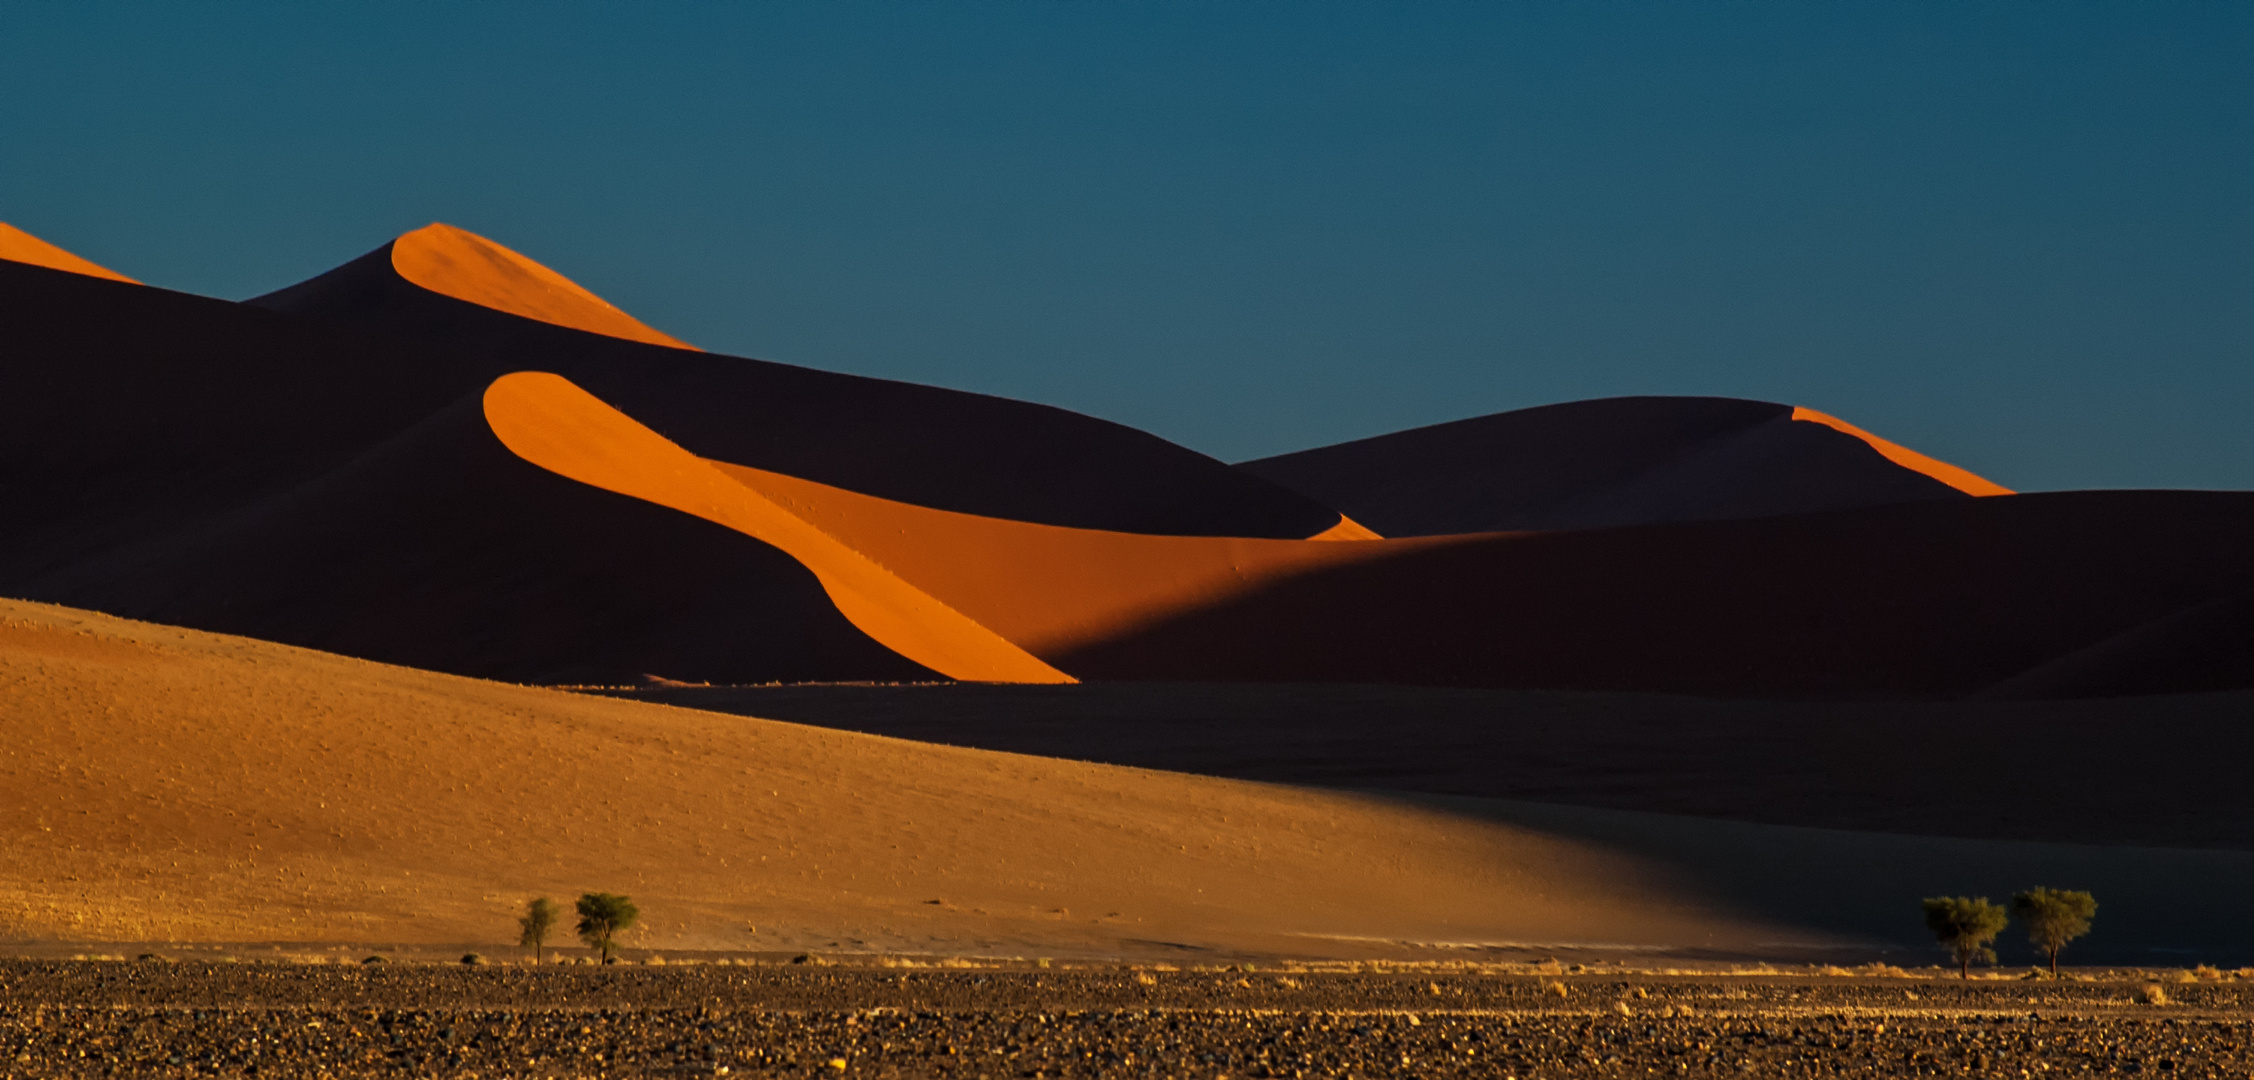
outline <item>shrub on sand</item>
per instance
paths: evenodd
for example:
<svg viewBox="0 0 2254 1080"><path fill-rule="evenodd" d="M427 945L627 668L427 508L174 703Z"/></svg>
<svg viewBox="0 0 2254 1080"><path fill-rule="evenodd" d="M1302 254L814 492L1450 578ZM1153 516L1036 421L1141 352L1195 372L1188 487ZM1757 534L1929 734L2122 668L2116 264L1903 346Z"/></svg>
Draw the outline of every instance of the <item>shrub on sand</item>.
<svg viewBox="0 0 2254 1080"><path fill-rule="evenodd" d="M546 938L559 920L560 914L553 902L542 896L528 902L525 914L518 919L521 931L519 946L533 948L536 965L542 961L542 952Z"/></svg>
<svg viewBox="0 0 2254 1080"><path fill-rule="evenodd" d="M1959 897L1926 898L1923 902L1926 925L1941 944L1950 950L1959 967L1962 978L1969 980L1971 963L1976 960L1993 964L1997 959L1990 943L2008 924L2009 917L2002 907L1985 898Z"/></svg>
<svg viewBox="0 0 2254 1080"><path fill-rule="evenodd" d="M576 927L577 933L589 947L597 949L604 964L612 963L617 935L631 929L638 920L639 910L625 895L596 892L582 895L576 903L576 911L580 917Z"/></svg>
<svg viewBox="0 0 2254 1080"><path fill-rule="evenodd" d="M2039 887L2013 895L2013 911L2027 927L2030 941L2047 956L2053 978L2058 974L2058 953L2067 944L2088 932L2098 906L2090 892Z"/></svg>

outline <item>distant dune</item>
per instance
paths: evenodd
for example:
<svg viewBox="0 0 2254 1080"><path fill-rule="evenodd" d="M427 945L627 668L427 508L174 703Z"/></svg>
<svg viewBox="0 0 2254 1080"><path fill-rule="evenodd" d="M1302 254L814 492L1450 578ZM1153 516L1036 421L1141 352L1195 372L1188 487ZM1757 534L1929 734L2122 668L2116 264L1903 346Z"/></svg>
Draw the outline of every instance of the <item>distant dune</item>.
<svg viewBox="0 0 2254 1080"><path fill-rule="evenodd" d="M1302 538L1336 528L1341 515L1323 504L1146 433L1065 410L996 397L688 350L577 288L541 293L538 284L562 277L498 245L443 226L431 226L308 281L246 303L472 353L488 376L456 391L462 395L511 370L559 373L700 456L756 467L918 505L1040 523L1147 533ZM430 267L446 255L444 274Z"/></svg>
<svg viewBox="0 0 2254 1080"><path fill-rule="evenodd" d="M1738 399L1695 397L1625 397L1566 403L1472 418L1241 463L1239 468L1316 498L1387 536L1595 528L1801 513L1891 503L2010 493L1999 485L1809 409Z"/></svg>
<svg viewBox="0 0 2254 1080"><path fill-rule="evenodd" d="M1661 692L1740 697L1949 698L1989 691L2025 697L2177 692L2254 686L2254 619L2242 615L2245 553L2254 542L2254 492L2091 491L1925 501L1792 516L1543 534L1476 537L1301 574L1056 657L1057 665L1083 679L1339 682ZM2157 633L2163 647L2136 644Z"/></svg>
<svg viewBox="0 0 2254 1080"><path fill-rule="evenodd" d="M38 238L4 222L0 222L0 260L10 261L129 283L133 280Z"/></svg>
<svg viewBox="0 0 2254 1080"><path fill-rule="evenodd" d="M469 327L458 347L432 340L444 332L402 316L393 334L372 318L302 316L0 261L0 310L7 313L11 362L0 374L0 398L15 407L0 432L11 527L0 532L0 592L458 673L536 681L617 682L652 673L689 680L934 678L935 671L871 640L838 612L814 575L775 548L715 525L560 479L507 453L479 414L482 392L527 350L668 417L670 433L761 461L780 457L818 477L844 474L929 504L992 502L1035 519L1087 520L1135 531L1326 533L1345 527L1336 513L1144 433L1043 406L669 348L540 322L422 289L395 272L388 247L380 267L356 263L292 295L315 299L381 271L374 300ZM499 259L484 283L534 308L547 271L466 235L440 229L415 233L416 263L453 252L457 277ZM559 285L550 307L574 303L583 322L613 308Z"/></svg>
<svg viewBox="0 0 2254 1080"><path fill-rule="evenodd" d="M1647 691L1757 697L2073 696L2230 688L2254 683L2254 622L2236 593L2241 545L2254 540L2254 495L2186 492L2086 493L1927 501L1821 514L1546 534L1493 534L1347 543L1152 537L1037 526L910 507L758 470L699 460L557 376L518 373L495 383L487 413L515 452L560 474L721 522L786 549L823 577L842 610L874 638L945 674L984 681L1243 680ZM862 565L918 599L895 609L936 614L870 621L837 576ZM1030 677L1004 661L940 660L927 641L1000 641L1038 657L1061 677ZM689 495L674 478L690 474L736 479L757 520L721 511L722 496ZM634 441L676 465L586 465L583 448L616 438ZM794 542L757 521L775 520L819 543Z"/></svg>
<svg viewBox="0 0 2254 1080"><path fill-rule="evenodd" d="M657 332L522 254L437 224L300 285L241 305L0 260L11 363L0 371L0 479L12 518L0 535L0 593L460 674L561 684L876 680L1309 682L1671 693L1763 698L2037 699L2254 687L2254 607L2240 565L2254 530L2254 496L2236 493L2082 492L2022 496L1810 409L1716 398L1626 398L1524 410L1232 467L1137 431L1041 405L704 353Z"/></svg>

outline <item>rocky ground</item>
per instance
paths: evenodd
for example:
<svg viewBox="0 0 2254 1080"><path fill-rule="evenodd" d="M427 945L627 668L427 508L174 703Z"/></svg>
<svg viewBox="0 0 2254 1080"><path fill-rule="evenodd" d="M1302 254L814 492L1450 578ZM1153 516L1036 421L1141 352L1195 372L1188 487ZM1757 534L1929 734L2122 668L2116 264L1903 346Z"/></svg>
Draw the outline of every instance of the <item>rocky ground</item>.
<svg viewBox="0 0 2254 1080"><path fill-rule="evenodd" d="M330 1076L591 1077L595 1076L1158 1077L2043 1075L2101 1073L2175 1077L2254 1075L2254 981L2158 979L2153 973L2107 972L2063 982L1803 973L1677 974L1584 969L1326 971L865 967L819 965L507 966L167 962L153 961L0 961L0 1076Z"/></svg>

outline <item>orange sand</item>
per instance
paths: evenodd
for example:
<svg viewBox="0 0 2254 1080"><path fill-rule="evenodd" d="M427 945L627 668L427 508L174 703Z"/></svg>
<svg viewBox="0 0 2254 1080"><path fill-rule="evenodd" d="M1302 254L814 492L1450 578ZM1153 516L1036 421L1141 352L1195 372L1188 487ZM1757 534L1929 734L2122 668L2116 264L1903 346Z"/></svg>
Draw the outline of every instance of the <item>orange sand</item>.
<svg viewBox="0 0 2254 1080"><path fill-rule="evenodd" d="M1379 534L1342 513L1339 522L1335 525L1305 539L1317 541L1358 541L1383 539Z"/></svg>
<svg viewBox="0 0 2254 1080"><path fill-rule="evenodd" d="M1039 658L1245 592L1289 575L1456 541L1452 537L1346 543L1211 537L1168 537L1038 525L914 506L752 468L699 459L557 375L522 371L495 381L484 398L487 420L504 445L523 459L581 482L664 505L735 528L787 552L816 574L842 613L871 637L919 663L959 679L1005 682L1065 682L1072 678Z"/></svg>
<svg viewBox="0 0 2254 1080"><path fill-rule="evenodd" d="M1160 536L1040 525L914 506L749 467L711 461L712 465L849 547L1032 653L1046 658L1191 608L1206 606L1298 573L1395 555L1403 551L1460 542L1446 537L1342 543L1247 538Z"/></svg>
<svg viewBox="0 0 2254 1080"><path fill-rule="evenodd" d="M1821 424L1863 440L1895 464L1926 475L1973 496L2010 495L2014 492L1959 467L1943 462L1879 437L1829 415L1802 407L1795 407L1791 419Z"/></svg>
<svg viewBox="0 0 2254 1080"><path fill-rule="evenodd" d="M1206 949L1378 955L1407 941L1723 946L1779 940L1776 929L1720 913L1656 864L1546 831L1386 799L945 747L428 673L244 639L139 623L47 605L0 599L0 846L0 939L427 942L499 947L515 939L514 916L528 897L629 892L645 913L632 944L655 948L890 950L1015 955L1196 955Z"/></svg>
<svg viewBox="0 0 2254 1080"><path fill-rule="evenodd" d="M51 244L4 222L0 222L0 259L31 264L69 272L135 284L140 283Z"/></svg>
<svg viewBox="0 0 2254 1080"><path fill-rule="evenodd" d="M649 327L547 267L486 238L439 222L400 236L392 246L392 266L406 280L422 288L460 300L531 319L608 336L683 349L695 347Z"/></svg>
<svg viewBox="0 0 2254 1080"><path fill-rule="evenodd" d="M1069 682L1073 680L759 494L731 480L715 468L552 373L520 372L497 379L484 395L484 416L503 445L525 460L583 483L643 499L731 527L783 550L815 573L841 613L874 639L914 661L959 680L1009 682Z"/></svg>

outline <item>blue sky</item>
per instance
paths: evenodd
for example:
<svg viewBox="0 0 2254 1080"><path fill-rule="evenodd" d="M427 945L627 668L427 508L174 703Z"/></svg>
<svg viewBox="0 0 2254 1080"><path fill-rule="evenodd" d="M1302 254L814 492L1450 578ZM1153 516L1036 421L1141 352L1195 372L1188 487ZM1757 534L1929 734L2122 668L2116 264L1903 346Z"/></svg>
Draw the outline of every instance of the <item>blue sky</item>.
<svg viewBox="0 0 2254 1080"><path fill-rule="evenodd" d="M1030 398L1113 418L1232 460L1544 402L1631 393L1705 393L1804 403L2023 489L2119 486L2254 488L2254 4L2039 3L832 3L785 5L11 5L0 38L0 217L153 284L238 299L306 277L434 219L482 232L552 265L658 327L719 351Z"/></svg>

